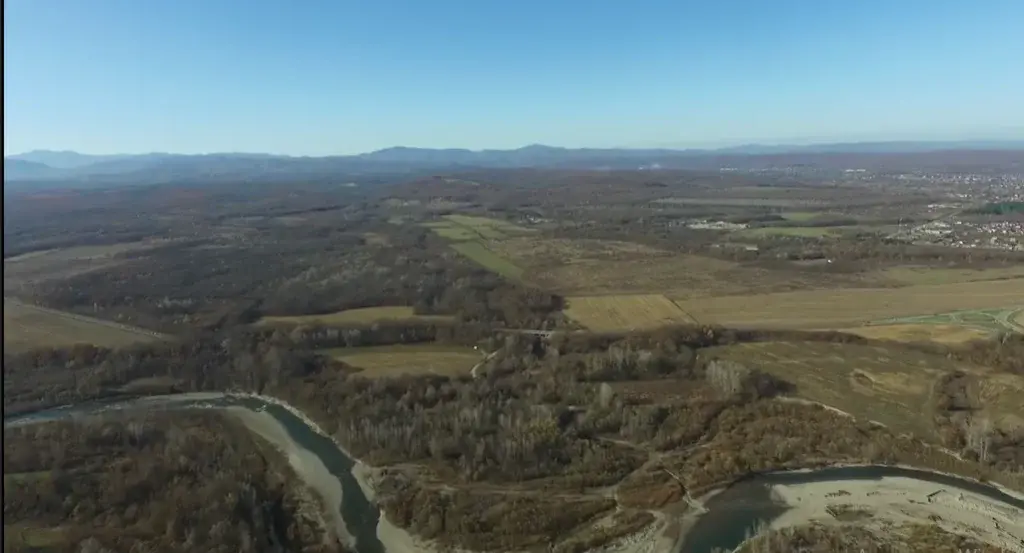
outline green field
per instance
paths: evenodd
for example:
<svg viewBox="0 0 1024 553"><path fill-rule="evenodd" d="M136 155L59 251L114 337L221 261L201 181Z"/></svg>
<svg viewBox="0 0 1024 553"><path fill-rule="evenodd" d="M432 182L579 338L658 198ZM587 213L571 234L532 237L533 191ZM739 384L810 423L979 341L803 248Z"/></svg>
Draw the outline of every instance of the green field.
<svg viewBox="0 0 1024 553"><path fill-rule="evenodd" d="M445 216L443 220L425 223L424 225L443 238L454 241L489 240L497 240L536 232L536 230L519 226L509 222L497 219L475 216L454 214Z"/></svg>
<svg viewBox="0 0 1024 553"><path fill-rule="evenodd" d="M475 241L451 244L451 247L456 251L484 267L505 277L516 280L520 280L523 276L524 270L486 247L483 243Z"/></svg>

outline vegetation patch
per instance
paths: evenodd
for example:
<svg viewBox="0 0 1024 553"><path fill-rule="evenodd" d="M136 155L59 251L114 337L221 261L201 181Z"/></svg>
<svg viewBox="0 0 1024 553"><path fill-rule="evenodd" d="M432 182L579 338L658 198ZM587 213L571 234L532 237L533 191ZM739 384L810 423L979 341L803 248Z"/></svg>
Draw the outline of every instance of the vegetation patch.
<svg viewBox="0 0 1024 553"><path fill-rule="evenodd" d="M26 304L5 297L3 309L3 349L8 352L20 352L42 347L53 347L68 346L81 343L114 348L127 346L136 343L157 341L166 337L150 331L116 323L82 316Z"/></svg>
<svg viewBox="0 0 1024 553"><path fill-rule="evenodd" d="M935 437L930 412L923 411L921 406L927 404L932 384L944 372L958 370L962 365L944 357L901 348L820 342L759 342L709 348L701 352L702 357L741 362L772 374L794 384L800 397L835 407L860 419L880 422L898 432L909 432L920 437Z"/></svg>
<svg viewBox="0 0 1024 553"><path fill-rule="evenodd" d="M498 240L514 236L533 233L537 230L519 226L509 222L497 219L475 216L452 214L443 217L443 220L425 223L424 225L443 238L454 241L489 240Z"/></svg>
<svg viewBox="0 0 1024 553"><path fill-rule="evenodd" d="M838 329L839 331L858 335L869 339L890 340L904 342L924 342L928 341L946 344L958 344L990 337L992 332L979 329L956 325L928 324L892 324L888 325L867 326Z"/></svg>
<svg viewBox="0 0 1024 553"><path fill-rule="evenodd" d="M468 374L472 367L482 361L482 355L471 347L432 345L393 345L376 347L338 348L320 351L332 358L361 369L360 376L371 378L383 378L404 375L416 375L427 374L453 376Z"/></svg>
<svg viewBox="0 0 1024 553"><path fill-rule="evenodd" d="M564 312L569 317L591 330L598 332L647 329L676 324L694 323L694 321L671 300L660 294L644 294L640 295L584 296L568 297L568 305Z"/></svg>
<svg viewBox="0 0 1024 553"><path fill-rule="evenodd" d="M1020 331L1024 329L1019 323L1017 319L1020 311L1014 307L1009 309L985 309L954 311L945 313L898 318L887 321L877 321L881 324L894 323L901 323L923 325L935 325L948 326L952 325L975 328L991 332Z"/></svg>
<svg viewBox="0 0 1024 553"><path fill-rule="evenodd" d="M264 325L286 324L291 325L311 325L316 324L328 326L335 325L372 323L382 321L410 321L414 320L429 321L449 321L453 317L440 315L417 315L412 307L404 306L381 306L364 308L350 309L332 313L313 315L285 316L264 316L255 324Z"/></svg>
<svg viewBox="0 0 1024 553"><path fill-rule="evenodd" d="M737 235L748 238L753 238L771 236L785 236L815 238L822 238L836 235L841 230L848 227L806 227L792 226L790 227L761 227L744 229L736 232Z"/></svg>
<svg viewBox="0 0 1024 553"><path fill-rule="evenodd" d="M905 266L888 268L878 272L879 277L904 285L930 285L1003 279L1024 277L1024 264L1005 267L979 268L941 268L922 266Z"/></svg>
<svg viewBox="0 0 1024 553"><path fill-rule="evenodd" d="M489 249L482 242L475 241L455 243L451 245L452 249L482 266L487 269L513 280L520 280L523 275L523 270L507 259L501 256Z"/></svg>

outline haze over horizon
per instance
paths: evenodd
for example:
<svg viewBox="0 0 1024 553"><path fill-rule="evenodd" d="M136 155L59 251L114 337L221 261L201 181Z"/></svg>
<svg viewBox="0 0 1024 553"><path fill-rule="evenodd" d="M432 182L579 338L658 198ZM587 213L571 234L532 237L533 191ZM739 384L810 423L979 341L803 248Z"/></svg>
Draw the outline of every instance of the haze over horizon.
<svg viewBox="0 0 1024 553"><path fill-rule="evenodd" d="M629 4L572 0L550 4L532 0L502 6L457 0L287 3L200 0L138 2L53 0L44 3L16 0L4 4L4 155L42 149L95 154L249 152L314 156L362 153L395 146L508 150L536 143L565 147L712 148L751 144L798 144L844 142L1024 139L1024 67L1024 37L1016 27L1024 17L1024 4L1010 0L881 2L744 1L731 4L649 1Z"/></svg>

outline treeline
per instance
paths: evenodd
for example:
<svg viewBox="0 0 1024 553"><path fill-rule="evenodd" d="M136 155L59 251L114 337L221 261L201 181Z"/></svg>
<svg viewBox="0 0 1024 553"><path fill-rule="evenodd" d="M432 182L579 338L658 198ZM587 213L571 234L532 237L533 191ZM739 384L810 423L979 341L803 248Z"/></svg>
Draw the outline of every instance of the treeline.
<svg viewBox="0 0 1024 553"><path fill-rule="evenodd" d="M322 508L277 451L233 421L212 413L161 413L96 417L4 428L4 551L33 552L42 535L46 537L47 551L62 552L162 551L239 553L278 552L330 553L344 551L333 529L326 526Z"/></svg>
<svg viewBox="0 0 1024 553"><path fill-rule="evenodd" d="M635 482L651 496L672 497L687 491L694 494L753 472L825 465L839 461L910 464L1007 482L994 459L958 462L909 436L896 436L883 427L858 422L818 407L770 399L793 388L751 367L698 355L706 347L743 341L790 339L868 342L862 338L837 333L741 332L709 327L678 327L627 335L603 335L557 332L548 339L513 333L483 339L492 356L476 377L408 376L377 381L359 377L354 369L311 352L328 344L360 345L381 337L373 332L394 332L408 340L425 337L398 324L356 329L236 329L202 335L187 343L148 345L117 351L83 347L4 357L5 412L125 393L125 385L144 379L165 379L181 391L251 391L278 397L304 411L357 457L375 466L418 465L429 481L525 486L568 495L627 481L649 460L648 451L662 452L662 465L682 479ZM531 500L516 504L531 514L511 513L493 526L468 528L444 521L473 516L480 504L448 498L445 486L398 485L379 495L386 509L404 509L394 520L419 535L436 535L441 527L455 544L491 544L500 551L510 543L506 537L530 527L536 536L552 531L544 522L566 507ZM672 393L646 397L629 391L644 382Z"/></svg>

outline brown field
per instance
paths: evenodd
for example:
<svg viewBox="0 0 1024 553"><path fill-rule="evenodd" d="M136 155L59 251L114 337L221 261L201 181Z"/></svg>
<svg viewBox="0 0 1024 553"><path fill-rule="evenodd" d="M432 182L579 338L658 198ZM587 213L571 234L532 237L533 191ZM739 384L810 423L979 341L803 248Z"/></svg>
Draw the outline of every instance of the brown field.
<svg viewBox="0 0 1024 553"><path fill-rule="evenodd" d="M39 347L55 347L72 345L78 343L87 343L103 347L121 347L136 343L158 340L166 337L157 333L113 322L94 319L78 315L25 304L5 297L3 309L3 344L5 351L14 352L24 351Z"/></svg>
<svg viewBox="0 0 1024 553"><path fill-rule="evenodd" d="M999 267L980 269L952 268L939 268L912 266L905 266L886 269L876 273L882 278L906 285L925 285L992 280L1024 277L1024 266Z"/></svg>
<svg viewBox="0 0 1024 553"><path fill-rule="evenodd" d="M657 294L634 295L586 296L569 297L565 315L591 330L600 332L608 331L648 329L671 324L690 323L695 322L673 302L663 295Z"/></svg>
<svg viewBox="0 0 1024 553"><path fill-rule="evenodd" d="M765 269L741 266L736 263L704 256L680 254L624 241L580 239L547 239L514 238L487 242L489 249L523 269L523 279L539 287L569 296L632 294L665 294L672 298L749 293L755 291L790 289L813 285L822 278L817 275L802 277L796 273L781 274ZM828 275L832 280L844 278Z"/></svg>
<svg viewBox="0 0 1024 553"><path fill-rule="evenodd" d="M254 324L261 325L281 324L292 325L311 325L315 324L326 325L356 324L395 320L423 320L446 321L450 320L451 316L435 315L419 315L415 314L412 307L404 306L385 306L354 309L331 313L314 315L284 316L268 316L262 318Z"/></svg>
<svg viewBox="0 0 1024 553"><path fill-rule="evenodd" d="M921 407L927 404L933 382L943 372L959 369L969 370L985 383L992 375L983 367L972 367L939 356L901 348L817 342L764 342L739 344L712 348L702 352L702 356L734 360L767 371L795 384L798 396L834 407L861 419L876 421L899 431L911 432L920 436L931 437L934 433L930 412ZM1009 414L1020 414L1024 403L1009 407Z"/></svg>
<svg viewBox="0 0 1024 553"><path fill-rule="evenodd" d="M690 299L679 301L681 308L702 323L744 327L820 328L848 326L889 318L941 313L961 310L988 309L1004 307L1015 299L1024 298L1024 279L999 280L933 285L924 285L899 288L878 288L815 290L741 296Z"/></svg>
<svg viewBox="0 0 1024 553"><path fill-rule="evenodd" d="M434 374L452 376L468 374L472 367L482 360L483 356L472 348L429 344L430 345L392 345L376 347L340 348L325 350L321 352L345 363L363 370L357 374L369 378L383 378L409 374Z"/></svg>
<svg viewBox="0 0 1024 553"><path fill-rule="evenodd" d="M946 344L959 344L989 337L993 334L980 329L956 325L928 324L893 324L889 325L868 326L836 329L842 332L854 334L872 339L890 340L904 342L913 342L928 341Z"/></svg>

